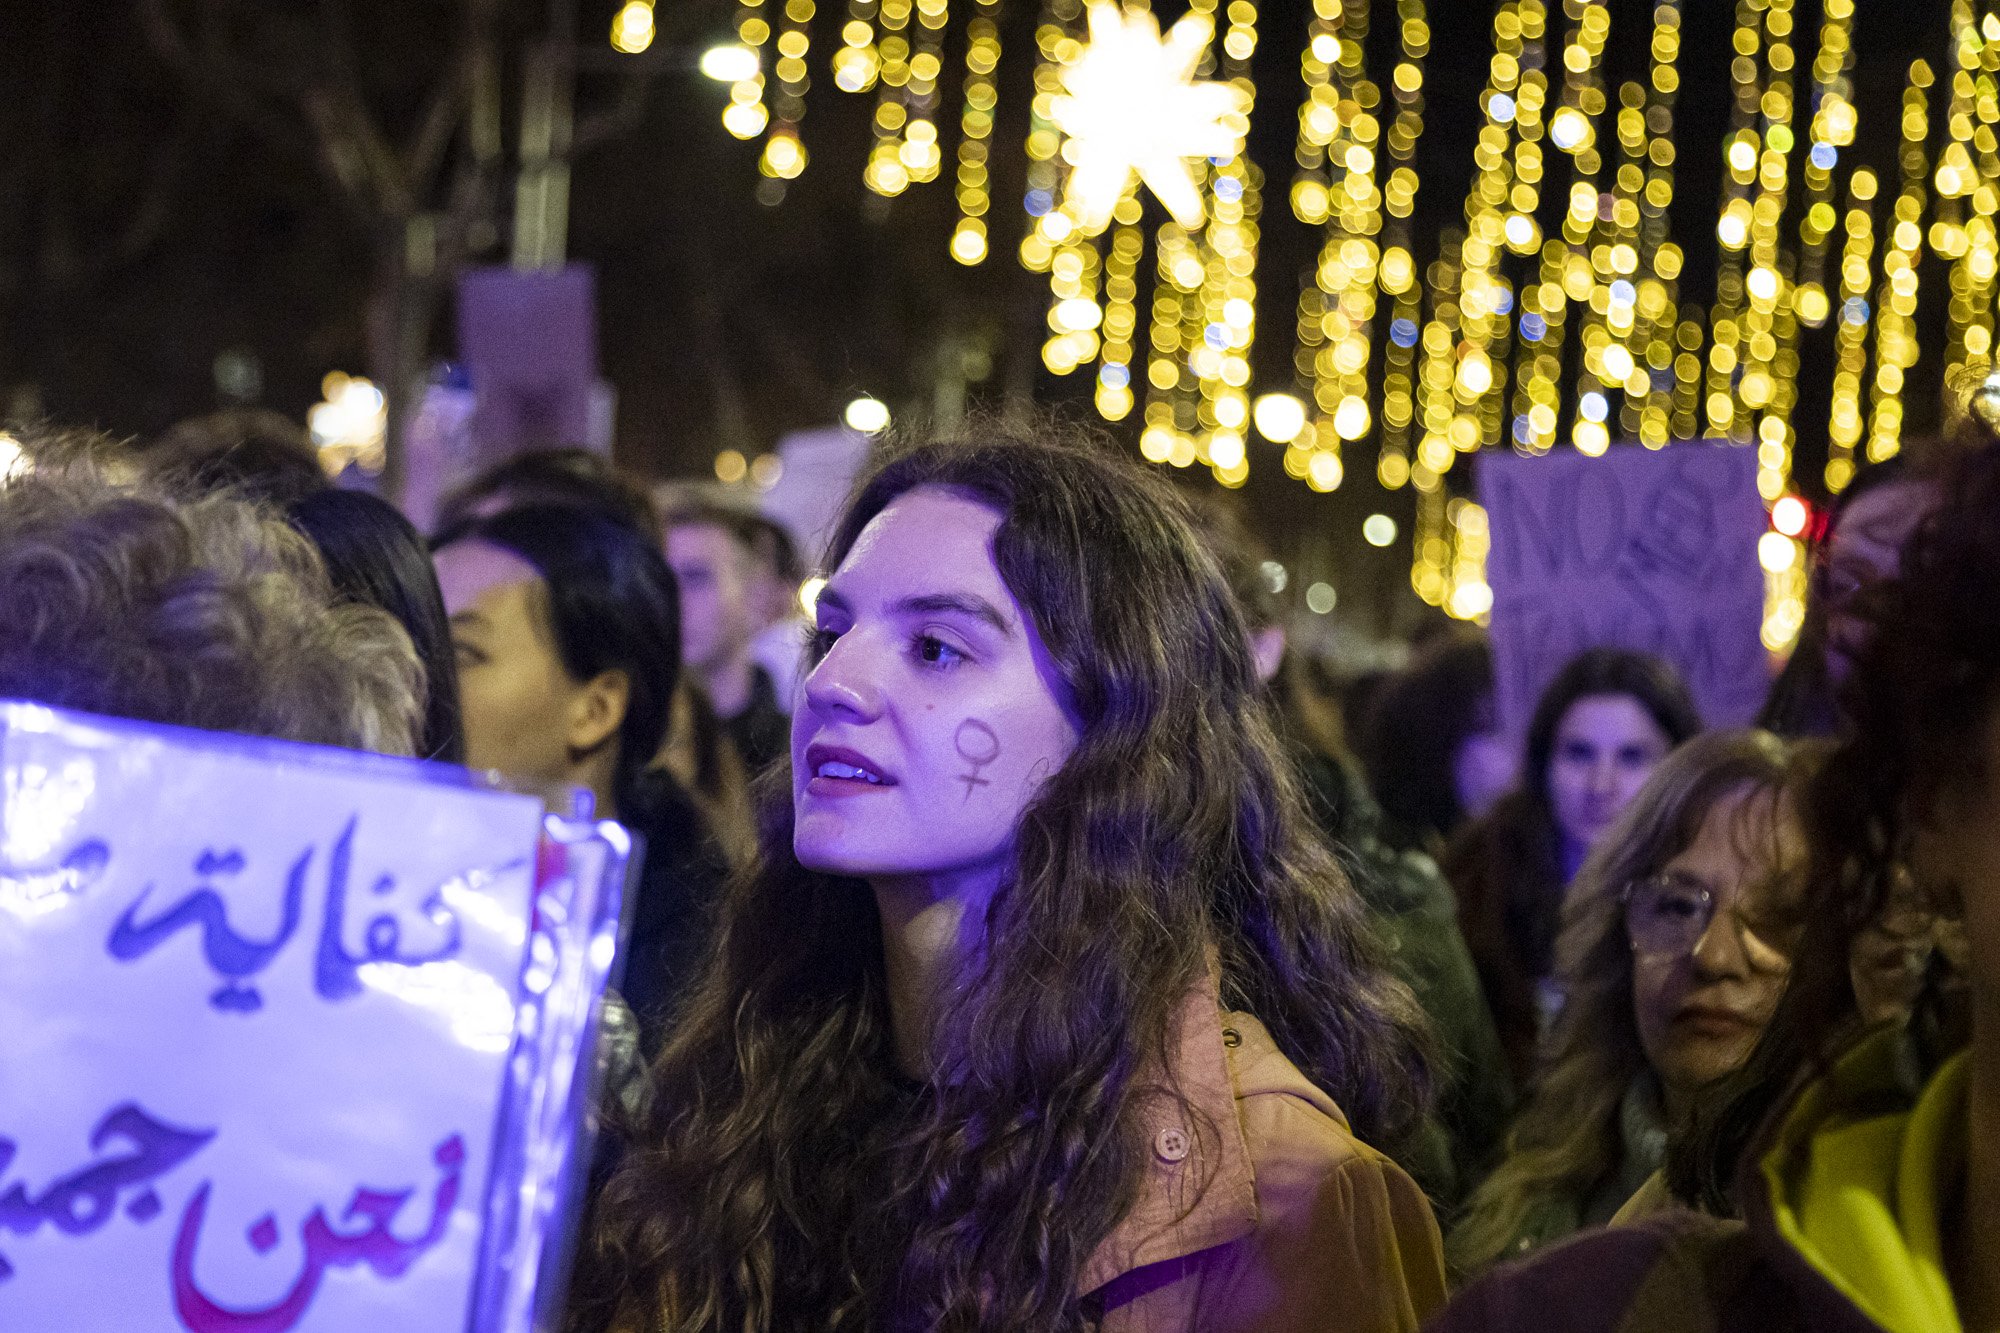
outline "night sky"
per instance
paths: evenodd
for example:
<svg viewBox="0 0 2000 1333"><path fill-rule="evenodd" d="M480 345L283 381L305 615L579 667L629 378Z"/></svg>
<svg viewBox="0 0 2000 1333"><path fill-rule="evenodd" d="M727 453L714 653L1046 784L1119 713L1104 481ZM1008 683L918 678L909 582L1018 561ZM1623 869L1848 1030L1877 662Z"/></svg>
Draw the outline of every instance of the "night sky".
<svg viewBox="0 0 2000 1333"><path fill-rule="evenodd" d="M1089 371L1058 381L1038 361L1047 281L1016 263L1034 12L1018 0L1007 8L993 159L992 259L969 271L945 253L955 213L949 184L963 20L955 4L943 80L945 173L890 202L860 184L874 97L839 92L824 65L846 15L843 0L825 0L816 21L804 138L813 162L775 207L756 201L755 145L732 140L717 123L727 90L692 70L693 54L730 34L734 4L660 0L661 42L649 56L646 110L634 129L576 164L570 253L598 267L604 372L619 390L618 460L649 476L706 475L719 448L763 452L785 431L828 423L857 391L869 390L909 417L962 379L973 403L1015 394L1089 413ZM326 371L364 369L364 309L373 251L369 221L342 204L286 96L327 78L328 57L310 35L321 6L297 0L155 0L165 10L226 47L250 52L263 80L256 114L192 92L146 35L143 0L0 6L0 40L10 71L0 131L0 409L142 434L218 404L216 357L230 351L261 372L259 401L301 418ZM1408 544L1377 551L1358 540L1362 517L1381 508L1408 528L1411 494L1379 491L1367 441L1352 450L1345 486L1322 497L1282 474L1275 447L1255 440L1244 500L1289 563L1341 587L1339 619L1371 631L1408 630L1427 612L1408 592ZM1292 306L1319 239L1286 208L1309 3L1273 0L1262 7L1250 154L1266 173L1255 390L1290 388ZM1432 260L1441 228L1460 224L1491 41L1491 5L1430 0L1425 129L1418 149L1417 263ZM1673 232L1688 254L1682 301L1710 299L1734 3L1688 0L1683 27ZM451 51L463 5L436 0L347 0L357 86L391 138L405 139ZM1894 197L1896 108L1908 62L1919 54L1945 68L1948 5L1939 0L1860 4L1856 22L1858 139L1840 164L1870 163ZM1824 455L1832 323L1801 340L1798 474L1815 483ZM613 3L581 4L581 114L609 108L627 87L606 41ZM1934 423L1944 264L1926 260L1920 329L1926 353L1906 396L1911 434ZM519 121L520 49L546 27L545 4L499 4L504 143L511 160ZM1652 5L1613 2L1605 85L1644 75ZM1395 62L1395 5L1376 0L1368 68L1381 81ZM1795 36L1803 129L1819 4L1798 0ZM506 188L484 261L505 260ZM449 311L433 330L432 352L450 352ZM1545 198L1564 193L1568 176L1551 170ZM1168 22L1184 7L1167 0L1156 7Z"/></svg>

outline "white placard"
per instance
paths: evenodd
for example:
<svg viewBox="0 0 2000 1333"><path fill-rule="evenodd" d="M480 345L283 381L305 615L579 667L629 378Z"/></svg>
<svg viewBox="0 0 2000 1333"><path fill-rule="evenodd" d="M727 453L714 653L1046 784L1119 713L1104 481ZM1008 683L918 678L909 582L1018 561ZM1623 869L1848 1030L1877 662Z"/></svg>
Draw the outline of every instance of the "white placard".
<svg viewBox="0 0 2000 1333"><path fill-rule="evenodd" d="M0 1249L0 1328L88 1333L457 1330L469 1328L530 941L542 802L473 785L422 766L294 746L99 722L21 705L0 705Z"/></svg>

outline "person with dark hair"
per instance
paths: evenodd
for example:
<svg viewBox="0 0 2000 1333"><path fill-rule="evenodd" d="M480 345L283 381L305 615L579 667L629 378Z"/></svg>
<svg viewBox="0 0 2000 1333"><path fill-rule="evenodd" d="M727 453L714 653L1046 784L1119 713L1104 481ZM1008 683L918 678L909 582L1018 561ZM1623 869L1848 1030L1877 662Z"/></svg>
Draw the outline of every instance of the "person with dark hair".
<svg viewBox="0 0 2000 1333"><path fill-rule="evenodd" d="M1361 755L1374 793L1385 815L1385 835L1397 844L1439 855L1467 820L1482 817L1516 782L1517 757L1501 732L1497 719L1491 649L1483 633L1467 631L1442 635L1419 650L1409 665L1380 688L1359 729Z"/></svg>
<svg viewBox="0 0 2000 1333"><path fill-rule="evenodd" d="M369 494L328 487L293 501L286 512L293 526L306 535L318 549L336 589L348 600L380 608L396 618L407 632L424 667L427 695L418 756L449 763L465 762L454 648L438 580L426 545L411 523L389 503Z"/></svg>
<svg viewBox="0 0 2000 1333"><path fill-rule="evenodd" d="M1697 1095L1746 1059L1786 983L1802 841L1796 809L1802 765L1778 738L1754 729L1696 736L1662 762L1582 868L1563 903L1556 976L1567 999L1551 1030L1548 1052L1508 1133L1506 1157L1479 1188L1450 1236L1454 1268L1469 1274L1611 1219L1662 1166L1670 1128L1684 1121Z"/></svg>
<svg viewBox="0 0 2000 1333"><path fill-rule="evenodd" d="M1516 1079L1526 1085L1540 1035L1561 1001L1549 984L1563 895L1584 859L1666 755L1701 729L1700 715L1685 685L1671 667L1651 656L1616 648L1596 648L1576 656L1546 687L1528 726L1519 786L1461 834L1446 854L1444 868L1458 898L1459 917Z"/></svg>
<svg viewBox="0 0 2000 1333"><path fill-rule="evenodd" d="M1292 651L1269 553L1234 512L1213 501L1195 505L1200 532L1213 551L1245 617L1255 668L1281 739L1302 781L1309 812L1340 857L1387 947L1391 967L1416 995L1437 1038L1433 1059L1436 1111L1413 1140L1386 1146L1446 1215L1484 1167L1505 1126L1512 1098L1507 1066L1473 963L1457 924L1455 899L1435 861L1419 850L1397 850L1382 837L1382 816L1344 743L1337 713L1308 681L1302 657Z"/></svg>
<svg viewBox="0 0 2000 1333"><path fill-rule="evenodd" d="M1899 552L1917 525L1941 498L1935 480L1910 464L1907 452L1861 468L1826 510L1823 531L1813 540L1805 622L1788 661L1770 688L1758 725L1784 736L1830 736L1837 728L1835 702L1838 688L1866 638L1866 622L1856 611L1866 590L1896 576Z"/></svg>
<svg viewBox="0 0 2000 1333"><path fill-rule="evenodd" d="M1169 485L1115 454L1058 437L976 432L893 453L866 478L833 534L808 677L793 718L790 784L772 787L758 868L726 900L719 946L654 1069L657 1102L603 1196L581 1259L571 1327L664 1330L1248 1331L1412 1329L1443 1297L1437 1227L1417 1186L1361 1140L1392 1137L1423 1108L1411 997L1374 959L1361 904L1309 820L1262 708L1243 618Z"/></svg>
<svg viewBox="0 0 2000 1333"><path fill-rule="evenodd" d="M788 743L789 719L770 674L754 658L754 639L779 609L771 607L762 585L774 580L783 530L767 518L738 507L708 502L684 504L668 512L665 522L666 553L680 587L684 658L753 776L769 767L782 755Z"/></svg>
<svg viewBox="0 0 2000 1333"><path fill-rule="evenodd" d="M283 415L267 409L232 408L181 421L140 452L135 460L147 474L178 491L225 491L282 507L331 485L306 429Z"/></svg>
<svg viewBox="0 0 2000 1333"><path fill-rule="evenodd" d="M659 514L645 488L622 473L602 454L578 447L529 450L493 465L442 499L433 532L440 535L474 520L525 505L559 505L591 510L626 525L658 545L662 533Z"/></svg>
<svg viewBox="0 0 2000 1333"><path fill-rule="evenodd" d="M706 920L724 874L723 858L694 804L666 772L651 766L667 735L679 661L678 613L672 576L656 546L632 527L587 508L531 504L467 521L441 534L435 561L455 645L468 764L533 782L581 787L593 796L599 816L620 819L648 841L622 988L650 1047L659 1041L666 1014L706 949Z"/></svg>
<svg viewBox="0 0 2000 1333"><path fill-rule="evenodd" d="M1670 1162L1677 1192L1712 1211L1677 1210L1576 1239L1525 1265L1505 1267L1466 1291L1436 1326L1440 1333L1558 1333L1641 1328L1667 1333L1939 1333L2000 1328L2000 616L2000 443L1988 437L1955 463L1940 488L1941 500L1904 549L1899 575L1857 605L1872 631L1840 698L1845 732L1807 791L1808 873L1789 987L1753 1056L1703 1116L1713 1127L1691 1173ZM1864 1028L1850 986L1850 947L1857 933L1892 905L1906 878L1955 924L1962 946L1944 950L1908 1022Z"/></svg>

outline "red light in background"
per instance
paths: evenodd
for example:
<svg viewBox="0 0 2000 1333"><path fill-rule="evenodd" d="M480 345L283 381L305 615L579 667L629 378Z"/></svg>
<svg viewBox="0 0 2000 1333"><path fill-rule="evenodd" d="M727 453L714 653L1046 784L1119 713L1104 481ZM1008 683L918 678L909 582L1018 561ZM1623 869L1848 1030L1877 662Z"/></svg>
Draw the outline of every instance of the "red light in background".
<svg viewBox="0 0 2000 1333"><path fill-rule="evenodd" d="M1809 505L1797 495L1787 495L1782 497L1773 505L1770 516L1773 529L1788 537L1798 538L1806 532L1811 523L1812 513Z"/></svg>

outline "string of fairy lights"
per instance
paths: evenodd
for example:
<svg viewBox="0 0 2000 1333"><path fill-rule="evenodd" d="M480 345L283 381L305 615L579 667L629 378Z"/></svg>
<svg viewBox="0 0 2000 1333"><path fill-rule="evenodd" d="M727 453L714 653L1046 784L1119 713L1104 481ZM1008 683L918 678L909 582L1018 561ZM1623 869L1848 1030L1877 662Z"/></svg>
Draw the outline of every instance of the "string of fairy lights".
<svg viewBox="0 0 2000 1333"><path fill-rule="evenodd" d="M1030 64L1025 140L1000 138L1003 0L844 0L843 12L816 15L815 0L736 0L737 58L703 68L730 84L723 126L758 149L767 202L807 167L805 112L816 21L837 92L872 97L874 138L861 174L866 189L890 198L949 174L955 220L945 245L962 266L1008 252L1048 283L1041 361L1053 376L1090 375L1094 407L1108 422L1134 419L1140 453L1163 467L1205 467L1223 487L1245 484L1259 437L1278 447L1284 473L1319 493L1351 484L1350 454L1372 446L1369 485L1416 492L1411 583L1421 598L1462 619L1486 614L1487 515L1465 496L1460 459L1490 449L1603 455L1617 439L1656 449L1684 439L1728 439L1752 448L1775 528L1759 547L1767 579L1766 644L1787 646L1803 621L1805 524L1794 469L1803 334L1832 325L1824 489L1840 493L1862 465L1896 455L1918 364L1920 277L1945 272L1943 344L1927 354L1949 384L1992 368L2000 272L2000 15L1994 0L1949 0L1933 52L1908 64L1897 125L1864 126L1854 73L1866 50L1856 0L1734 0L1728 52L1685 49L1686 0L1618 8L1617 24L1646 23L1643 72L1612 77L1613 7L1598 0L1504 0L1493 8L1478 127L1459 216L1435 235L1412 234L1433 35L1425 0L1321 0L1260 11L1254 0L1192 0L1169 26L1142 0L1034 0L1032 42L1006 54ZM1674 236L1678 102L1684 78L1727 65L1713 288L1683 292L1684 252ZM1278 199L1313 241L1298 288L1258 273L1267 180L1243 148L1252 113L1297 115L1294 160ZM1261 297L1292 310L1288 383L1252 384ZM1252 56L1268 42L1299 43L1297 97L1253 80ZM627 0L611 31L619 50L645 49L653 0ZM1022 214L994 195L999 155L1024 156ZM1894 144L1893 159L1853 161L1865 128Z"/></svg>

